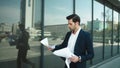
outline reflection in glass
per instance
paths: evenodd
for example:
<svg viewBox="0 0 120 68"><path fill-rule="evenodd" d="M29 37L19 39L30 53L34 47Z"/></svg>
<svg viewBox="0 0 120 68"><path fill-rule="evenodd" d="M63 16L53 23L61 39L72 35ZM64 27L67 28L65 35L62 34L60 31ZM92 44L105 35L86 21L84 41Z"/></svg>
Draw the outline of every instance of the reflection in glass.
<svg viewBox="0 0 120 68"><path fill-rule="evenodd" d="M73 0L45 0L45 18L44 23L45 21L44 25L45 23L44 30L44 36L48 38L49 43L51 46L54 45L61 44L66 34L69 30L67 26L68 22L67 24L66 16L70 15L71 13L72 15L73 9ZM53 66L56 68L58 67L63 68L64 65L60 65L62 64L62 60L61 59L57 57L52 55L51 52L45 49L45 54L49 54L50 55L46 55L45 58L46 59L50 57L51 55L51 58L55 58L48 61L50 61L50 62L45 62L45 64L47 63L52 64L50 63L52 60L52 62L58 60L60 61L60 64L56 65L58 64L54 65L46 65L45 68L53 68L54 67L51 66Z"/></svg>
<svg viewBox="0 0 120 68"><path fill-rule="evenodd" d="M70 0L62 0L62 2L61 4L61 0L59 1L54 0L50 1L49 0L45 0L45 34L44 32L45 37L49 37L50 43L52 45L56 44L60 44L62 40L63 40L65 35L68 30L66 16L69 16L67 15L72 14L72 0L68 1Z"/></svg>
<svg viewBox="0 0 120 68"><path fill-rule="evenodd" d="M113 29L112 24L112 10L110 8L106 7L105 8L105 22L107 26L107 28L105 30L105 54L104 52L105 58L107 58L111 57L112 53L113 40L112 39L112 27Z"/></svg>
<svg viewBox="0 0 120 68"><path fill-rule="evenodd" d="M103 45L103 28L104 30L103 24L104 26L103 20L104 16L103 15L103 5L98 2L95 0L94 3L94 14L93 18L94 16L93 23L93 43L95 47L95 51L93 52L95 52L95 56L93 60L94 60L95 63L97 63L101 61L102 61L102 59L103 53L102 55L103 51L103 47L102 49ZM98 10L98 8L99 8L99 9ZM105 26L105 28L106 28L106 27Z"/></svg>
<svg viewBox="0 0 120 68"><path fill-rule="evenodd" d="M91 13L91 0L87 1L89 0L76 0L76 14L78 14L80 16L81 20L80 24L81 23L82 30L83 29L90 32L91 28L91 24L90 24L87 22L91 22L91 16L92 18ZM84 10L84 8L85 8L85 9Z"/></svg>
<svg viewBox="0 0 120 68"><path fill-rule="evenodd" d="M119 39L118 34L118 14L115 10L114 12L113 21L113 43L114 41L113 46L113 55L116 55L118 50L118 42L119 44L118 37Z"/></svg>

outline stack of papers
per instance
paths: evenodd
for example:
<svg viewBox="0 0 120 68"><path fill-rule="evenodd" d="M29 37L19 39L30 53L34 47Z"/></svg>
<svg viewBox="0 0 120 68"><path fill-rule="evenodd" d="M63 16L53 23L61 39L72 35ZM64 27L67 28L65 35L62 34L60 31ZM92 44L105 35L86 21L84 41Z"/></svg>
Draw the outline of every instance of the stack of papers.
<svg viewBox="0 0 120 68"><path fill-rule="evenodd" d="M53 52L53 54L61 57L65 57L66 58L65 62L67 66L67 68L70 68L69 65L71 61L69 59L70 57L75 56L69 49L70 48L62 48L64 49L57 50Z"/></svg>
<svg viewBox="0 0 120 68"><path fill-rule="evenodd" d="M67 68L71 68L70 67L69 65L71 61L69 59L70 57L75 56L69 49L70 48L62 48L64 49L60 49L53 52L54 55L66 58L65 62L67 66ZM49 38L46 38L40 41L44 46L50 47L53 48L56 46L51 46L53 47L49 46L48 39Z"/></svg>

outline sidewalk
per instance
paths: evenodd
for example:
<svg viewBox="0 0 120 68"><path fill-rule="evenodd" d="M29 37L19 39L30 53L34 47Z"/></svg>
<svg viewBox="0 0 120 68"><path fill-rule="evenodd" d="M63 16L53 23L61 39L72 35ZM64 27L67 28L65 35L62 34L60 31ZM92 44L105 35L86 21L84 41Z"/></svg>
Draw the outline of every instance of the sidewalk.
<svg viewBox="0 0 120 68"><path fill-rule="evenodd" d="M118 56L115 56L109 59L95 65L89 68L120 68L120 55L116 55Z"/></svg>

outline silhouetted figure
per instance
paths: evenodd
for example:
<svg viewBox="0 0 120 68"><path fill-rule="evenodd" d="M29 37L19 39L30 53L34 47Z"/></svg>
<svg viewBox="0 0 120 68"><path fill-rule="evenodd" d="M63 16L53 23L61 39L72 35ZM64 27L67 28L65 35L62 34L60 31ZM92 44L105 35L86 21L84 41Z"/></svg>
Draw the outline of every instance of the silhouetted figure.
<svg viewBox="0 0 120 68"><path fill-rule="evenodd" d="M17 68L22 68L22 62L27 63L25 64L29 64L33 67L31 68L35 68L35 67L34 63L30 62L27 58L27 52L30 48L29 44L28 43L29 37L29 33L25 30L25 26L23 24L19 24L20 32L17 40L17 44L16 48L18 49L17 64Z"/></svg>

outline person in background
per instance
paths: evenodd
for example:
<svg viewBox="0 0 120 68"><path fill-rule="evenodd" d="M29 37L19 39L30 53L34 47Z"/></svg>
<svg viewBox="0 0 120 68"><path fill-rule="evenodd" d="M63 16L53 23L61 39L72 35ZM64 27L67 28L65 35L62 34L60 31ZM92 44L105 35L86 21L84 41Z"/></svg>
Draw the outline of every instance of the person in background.
<svg viewBox="0 0 120 68"><path fill-rule="evenodd" d="M55 46L55 48L49 48L48 46L48 50L53 51L61 49L66 47L69 48L70 51L76 55L77 56L73 56L69 58L71 62L70 64L70 68L86 68L86 61L92 59L94 56L93 44L90 34L82 29L81 30L80 23L80 17L76 14L72 14L66 17L66 18L68 21L68 28L71 30L68 32L67 33L63 42L63 43L58 46ZM66 65L65 68L67 68ZM63 59L65 59L64 57Z"/></svg>
<svg viewBox="0 0 120 68"><path fill-rule="evenodd" d="M17 36L11 32L7 35L8 37L8 41L10 46L15 46L16 44L16 38Z"/></svg>
<svg viewBox="0 0 120 68"><path fill-rule="evenodd" d="M19 33L17 41L16 47L18 50L17 63L17 68L22 68L22 62L23 62L32 66L32 68L35 68L35 64L28 60L27 57L27 53L30 48L30 47L28 43L29 38L29 34L25 29L25 28L24 24L19 24L20 33Z"/></svg>

